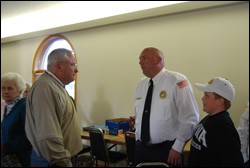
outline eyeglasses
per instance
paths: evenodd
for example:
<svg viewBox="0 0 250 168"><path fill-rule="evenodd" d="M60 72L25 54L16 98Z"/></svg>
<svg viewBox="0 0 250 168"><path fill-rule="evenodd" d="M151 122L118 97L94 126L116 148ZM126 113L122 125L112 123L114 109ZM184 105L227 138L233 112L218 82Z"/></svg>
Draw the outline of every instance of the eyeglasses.
<svg viewBox="0 0 250 168"><path fill-rule="evenodd" d="M77 64L75 63L69 63L71 67L73 67L77 68Z"/></svg>

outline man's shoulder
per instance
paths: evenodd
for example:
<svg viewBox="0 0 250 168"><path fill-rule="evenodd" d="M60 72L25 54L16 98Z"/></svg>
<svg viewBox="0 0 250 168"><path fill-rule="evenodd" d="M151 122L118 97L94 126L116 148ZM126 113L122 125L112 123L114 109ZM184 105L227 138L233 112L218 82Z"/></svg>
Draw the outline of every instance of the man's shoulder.
<svg viewBox="0 0 250 168"><path fill-rule="evenodd" d="M173 77L173 78L180 79L187 79L187 77L183 74L179 72L175 71L167 70L165 73L165 74Z"/></svg>
<svg viewBox="0 0 250 168"><path fill-rule="evenodd" d="M33 85L35 87L45 87L50 85L54 85L54 83L58 83L55 78L54 78L50 75L46 73L43 74L37 79Z"/></svg>
<svg viewBox="0 0 250 168"><path fill-rule="evenodd" d="M180 82L184 80L187 80L188 82L188 78L183 74L179 72L168 70L166 72L165 70L164 76L163 74L164 78L166 78L168 81L172 80L170 81Z"/></svg>

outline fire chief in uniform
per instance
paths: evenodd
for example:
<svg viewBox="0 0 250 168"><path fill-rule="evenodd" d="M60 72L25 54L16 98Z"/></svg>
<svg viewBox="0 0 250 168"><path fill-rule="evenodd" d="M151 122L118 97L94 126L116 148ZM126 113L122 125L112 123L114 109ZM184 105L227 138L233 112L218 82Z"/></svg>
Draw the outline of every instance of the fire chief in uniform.
<svg viewBox="0 0 250 168"><path fill-rule="evenodd" d="M192 87L188 79L181 73L170 71L164 68L164 59L163 54L159 49L152 47L144 48L139 57L139 63L145 77L139 82L135 91L134 99L135 111L135 116L136 152L135 163L136 165L143 162L164 162L173 166L180 166L181 160L181 154L186 143L192 136L199 121L199 112L197 103L194 96ZM151 84L151 104L146 106L148 99L148 89ZM144 132L148 130L148 135L144 139ZM148 115L147 121L143 118Z"/></svg>

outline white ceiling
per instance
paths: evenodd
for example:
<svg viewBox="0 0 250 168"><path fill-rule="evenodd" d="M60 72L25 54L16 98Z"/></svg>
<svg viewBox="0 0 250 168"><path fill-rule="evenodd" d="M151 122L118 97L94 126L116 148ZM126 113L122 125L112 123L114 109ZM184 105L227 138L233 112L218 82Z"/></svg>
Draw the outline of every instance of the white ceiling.
<svg viewBox="0 0 250 168"><path fill-rule="evenodd" d="M129 13L142 10L155 8L160 6L164 6L178 3L187 1L125 1L58 1L60 2L54 1L1 1L1 39L4 38L22 34L44 30L47 30L53 28L70 25L98 19L103 18ZM18 26L18 29L12 28Z"/></svg>
<svg viewBox="0 0 250 168"><path fill-rule="evenodd" d="M111 1L91 1L93 2L87 1L1 1L1 43L3 43L32 37L41 36L50 34L59 33L76 30L97 26L104 25L132 20L139 19L169 14L186 11L194 10L211 7L245 2L243 1L189 1L180 4L167 6L166 4L161 4L164 2L174 2L172 1ZM81 16L88 16L93 14L98 14L105 17L102 19L95 19L84 21L81 20L74 23L68 23L57 26L43 27L42 29L20 33L13 33L12 35L4 36L6 30L19 31L23 26L27 25L29 29L39 25L45 26L48 23L53 24L57 21L66 21L66 17L68 17L72 20ZM55 12L49 15L45 14L44 13L43 17L48 17L44 19L36 16L34 20L28 19L20 19L14 23L14 26L10 26L6 28L7 24L3 21L10 19L9 20L17 16L21 16L26 14L33 15L35 14L31 12L36 12L49 9L55 10L56 7L64 5L64 7L66 3L67 8L61 8L60 12ZM121 13L116 14L116 16L111 18L111 15L107 15L100 13L106 11L117 11L119 12L126 9L130 10L124 15ZM70 2L75 3L80 3L81 7L78 8L71 6ZM145 8L148 10L136 9L136 6L142 6L145 5L149 5ZM16 29L12 27L19 27ZM139 11L140 12L134 12L132 11ZM74 11L70 11L71 8Z"/></svg>

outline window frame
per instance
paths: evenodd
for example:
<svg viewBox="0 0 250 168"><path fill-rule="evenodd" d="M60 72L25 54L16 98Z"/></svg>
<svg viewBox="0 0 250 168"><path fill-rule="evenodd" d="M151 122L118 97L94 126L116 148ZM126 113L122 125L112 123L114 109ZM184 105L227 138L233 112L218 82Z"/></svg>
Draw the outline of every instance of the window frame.
<svg viewBox="0 0 250 168"><path fill-rule="evenodd" d="M46 55L46 51L52 44L58 40L64 40L69 44L73 51L75 51L70 41L64 36L59 34L54 34L56 35L51 35L46 38L41 42L36 51L33 62L32 69L32 83L34 83L37 78L43 73L45 72L45 69L43 69L43 60ZM74 98L76 102L77 96L76 92L77 88L77 73L75 77L74 92ZM77 62L77 57L76 59L76 64Z"/></svg>

